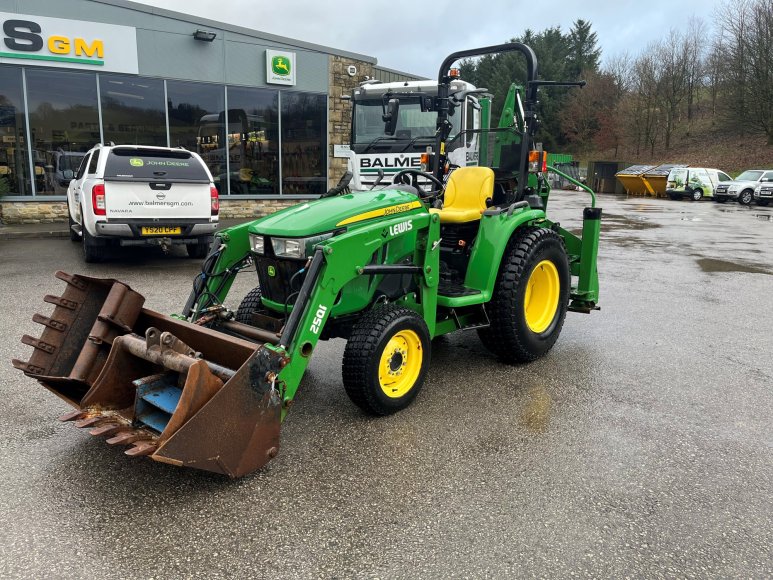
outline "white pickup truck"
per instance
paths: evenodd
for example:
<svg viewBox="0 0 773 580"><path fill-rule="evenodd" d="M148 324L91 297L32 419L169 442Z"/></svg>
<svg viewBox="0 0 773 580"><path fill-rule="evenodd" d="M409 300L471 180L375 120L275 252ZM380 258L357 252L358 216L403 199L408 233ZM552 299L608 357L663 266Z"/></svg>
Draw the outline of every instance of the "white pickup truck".
<svg viewBox="0 0 773 580"><path fill-rule="evenodd" d="M108 257L111 246L158 245L166 247L184 243L190 257L200 259L205 257L218 226L219 196L208 168L198 155L181 148L169 148L126 145L97 145L86 154L68 188L67 195L71 240L82 241L85 262L100 262Z"/></svg>

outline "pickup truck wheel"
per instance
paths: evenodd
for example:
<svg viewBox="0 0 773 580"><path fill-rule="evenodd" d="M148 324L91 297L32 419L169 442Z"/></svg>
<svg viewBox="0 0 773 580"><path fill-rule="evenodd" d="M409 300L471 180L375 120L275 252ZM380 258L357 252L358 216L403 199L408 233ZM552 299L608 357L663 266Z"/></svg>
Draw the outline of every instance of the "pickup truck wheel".
<svg viewBox="0 0 773 580"><path fill-rule="evenodd" d="M752 190L746 189L739 194L738 199L739 204L747 206L750 205L753 198L753 194Z"/></svg>
<svg viewBox="0 0 773 580"><path fill-rule="evenodd" d="M252 323L252 316L254 312L262 307L262 296L261 289L259 286L254 288L244 297L239 306L235 315L235 320L241 323L251 325Z"/></svg>
<svg viewBox="0 0 773 580"><path fill-rule="evenodd" d="M106 245L92 236L84 226L82 232L82 244L84 260L88 263L94 263L101 262L107 259L109 254L109 251Z"/></svg>
<svg viewBox="0 0 773 580"><path fill-rule="evenodd" d="M186 244L186 249L189 257L196 259L202 259L206 257L208 253L210 247L211 241L208 237L203 240L201 240L196 243Z"/></svg>
<svg viewBox="0 0 773 580"><path fill-rule="evenodd" d="M71 216L69 202L67 205L68 224L69 228L69 237L72 242L81 242L81 237L73 229L76 223Z"/></svg>
<svg viewBox="0 0 773 580"><path fill-rule="evenodd" d="M533 361L547 353L555 343L562 329L568 306L571 277L567 255L561 237L550 229L529 226L514 236L505 251L489 309L490 326L479 331L483 344L502 361L510 364Z"/></svg>
<svg viewBox="0 0 773 580"><path fill-rule="evenodd" d="M342 365L343 382L347 394L354 404L367 413L382 416L394 413L408 406L421 390L430 360L430 340L428 328L423 319L412 310L394 305L387 305L368 312L355 324L345 348Z"/></svg>

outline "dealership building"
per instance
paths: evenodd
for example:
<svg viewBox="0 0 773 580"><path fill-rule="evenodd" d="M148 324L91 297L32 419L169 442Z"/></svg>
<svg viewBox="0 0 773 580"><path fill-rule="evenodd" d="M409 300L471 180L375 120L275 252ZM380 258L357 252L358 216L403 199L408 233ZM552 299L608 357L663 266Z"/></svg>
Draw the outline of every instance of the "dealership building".
<svg viewBox="0 0 773 580"><path fill-rule="evenodd" d="M334 147L350 142L350 102L342 99L361 81L374 77L386 82L420 78L377 66L376 58L120 0L0 0L0 17L3 21L0 49L0 219L7 223L60 220L66 217L65 191L85 152L97 143L129 144L182 147L200 154L210 169L221 196L222 216L261 215L300 199L316 197L341 177L346 160L334 157Z"/></svg>

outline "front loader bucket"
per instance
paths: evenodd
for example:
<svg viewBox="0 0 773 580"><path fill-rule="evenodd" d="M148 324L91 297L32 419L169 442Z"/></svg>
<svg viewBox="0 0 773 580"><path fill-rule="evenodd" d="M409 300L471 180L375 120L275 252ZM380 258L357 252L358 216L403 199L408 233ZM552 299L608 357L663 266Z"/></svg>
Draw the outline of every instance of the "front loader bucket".
<svg viewBox="0 0 773 580"><path fill-rule="evenodd" d="M57 273L57 277L68 283L63 297L46 296L45 300L56 305L51 316L34 315L33 320L45 326L41 339L24 336L22 342L35 348L29 362L14 360L13 364L76 408L61 419L108 438L107 443L128 445L127 456L149 456L155 460L239 477L259 468L276 455L279 447L281 397L275 386L276 377L288 360L270 348L141 308L145 299L122 282Z"/></svg>

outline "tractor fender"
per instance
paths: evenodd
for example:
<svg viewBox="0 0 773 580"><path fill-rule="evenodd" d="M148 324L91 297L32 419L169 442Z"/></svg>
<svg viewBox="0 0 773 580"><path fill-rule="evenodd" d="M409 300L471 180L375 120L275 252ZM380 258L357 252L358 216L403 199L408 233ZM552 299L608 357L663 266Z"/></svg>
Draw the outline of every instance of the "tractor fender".
<svg viewBox="0 0 773 580"><path fill-rule="evenodd" d="M508 211L482 215L479 232L473 248L465 280L465 287L480 290L484 302L490 301L492 295L502 258L508 244L519 228L540 222L545 219L546 215L542 209L518 208L511 215Z"/></svg>

